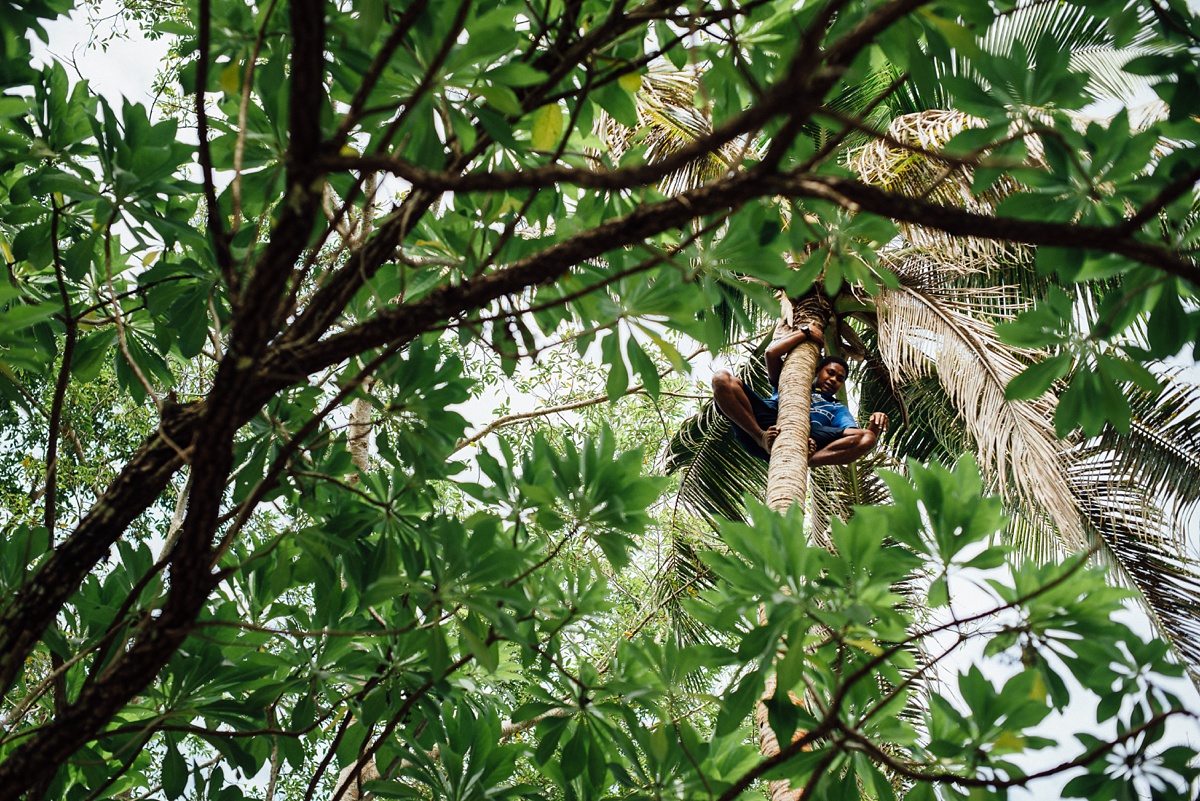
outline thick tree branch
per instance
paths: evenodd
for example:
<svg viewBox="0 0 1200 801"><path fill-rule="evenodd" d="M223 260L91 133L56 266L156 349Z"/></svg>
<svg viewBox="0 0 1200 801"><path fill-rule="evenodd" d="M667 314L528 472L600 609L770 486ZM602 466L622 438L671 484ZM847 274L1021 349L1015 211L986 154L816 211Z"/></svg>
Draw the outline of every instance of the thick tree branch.
<svg viewBox="0 0 1200 801"><path fill-rule="evenodd" d="M763 179L773 193L795 198L810 197L833 202L853 212L866 212L943 231L950 234L1031 244L1062 247L1079 246L1110 252L1185 279L1200 287L1200 266L1179 256L1165 246L1139 240L1124 232L1121 225L1110 227L1046 222L984 215L890 192L855 180L826 175L794 174Z"/></svg>
<svg viewBox="0 0 1200 801"><path fill-rule="evenodd" d="M25 658L63 605L94 565L107 555L110 547L139 515L156 501L171 477L183 464L183 457L172 443L191 441L202 413L200 403L186 406L166 406L158 432L149 437L71 534L21 587L0 615L0 689L7 690L24 664Z"/></svg>
<svg viewBox="0 0 1200 801"><path fill-rule="evenodd" d="M312 112L320 105L324 92L325 7L321 0L296 0L290 4L292 43L289 109L290 140L287 155L287 185L280 219L271 232L270 241L249 278L232 322L231 352L238 357L254 357L278 330L283 315L287 284L296 259L311 239L313 222L319 211L322 189L317 161L321 150L320 133L320 115Z"/></svg>

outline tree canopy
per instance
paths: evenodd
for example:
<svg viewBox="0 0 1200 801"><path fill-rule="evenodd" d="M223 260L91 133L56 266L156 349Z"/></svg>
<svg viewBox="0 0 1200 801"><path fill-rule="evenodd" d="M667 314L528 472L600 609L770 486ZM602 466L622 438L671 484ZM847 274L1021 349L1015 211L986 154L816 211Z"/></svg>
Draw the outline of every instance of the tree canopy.
<svg viewBox="0 0 1200 801"><path fill-rule="evenodd" d="M1161 741L1169 721L1194 720L1171 681L1197 663L1114 616L1128 599L1153 587L1193 626L1195 564L1182 543L1138 521L1196 502L1195 412L1158 363L1200 343L1197 183L1200 179L1200 21L1182 0L692 2L203 0L137 17L174 41L176 113L100 98L58 61L32 69L29 45L73 0L0 1L0 305L0 420L3 424L0 786L17 798L567 798L752 798L767 780L788 780L808 798L995 798L1058 776L1064 796L1191 798L1195 751ZM828 549L807 541L802 507L778 514L752 500L703 538L672 538L682 510L657 467L658 445L684 415L691 355L757 341L784 299L816 294L881 323L884 295L912 287L931 256L1023 281L1023 306L967 310L1009 347L1008 402L1038 404L1081 470L1095 465L1153 411L1175 439L1140 444L1157 472L1131 475L1173 494L1157 508L1118 487L1068 503L1120 526L1113 553L1146 557L1114 585L1090 548L1019 558L994 538L1040 499L997 497L1005 453L973 461L947 441L879 478L891 500L825 524ZM563 410L588 409L572 426L509 429L523 414L467 420L516 381L554 390ZM1158 105L1081 123L1092 100L1142 75ZM776 689L762 708L783 749L767 758L750 741L748 716L770 678ZM934 138L902 134L905 115L941 107L953 130ZM1044 733L1076 693L1098 695L1094 720ZM938 665L966 654L980 662L954 676L955 693L937 691ZM1031 9L1049 14L1032 37L1008 31ZM981 607L964 611L951 588L977 585ZM595 405L630 395L650 399L641 409ZM679 565L691 572L667 589L656 580ZM1035 755L1055 744L1070 752L1044 765ZM946 327L910 347L936 350ZM683 608L693 637L672 627Z"/></svg>

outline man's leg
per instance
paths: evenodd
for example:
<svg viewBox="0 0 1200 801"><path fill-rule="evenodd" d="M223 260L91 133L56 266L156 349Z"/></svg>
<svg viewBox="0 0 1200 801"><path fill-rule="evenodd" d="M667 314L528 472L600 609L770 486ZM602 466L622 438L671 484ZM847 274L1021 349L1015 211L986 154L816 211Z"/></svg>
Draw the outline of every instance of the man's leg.
<svg viewBox="0 0 1200 801"><path fill-rule="evenodd" d="M846 428L842 437L815 451L809 458L809 465L813 467L831 465L849 464L872 450L877 442L877 433L868 429Z"/></svg>
<svg viewBox="0 0 1200 801"><path fill-rule="evenodd" d="M736 426L744 432L765 451L769 453L779 430L773 425L763 429L760 425L746 387L741 380L727 371L722 370L715 374L712 381L714 399L720 411Z"/></svg>

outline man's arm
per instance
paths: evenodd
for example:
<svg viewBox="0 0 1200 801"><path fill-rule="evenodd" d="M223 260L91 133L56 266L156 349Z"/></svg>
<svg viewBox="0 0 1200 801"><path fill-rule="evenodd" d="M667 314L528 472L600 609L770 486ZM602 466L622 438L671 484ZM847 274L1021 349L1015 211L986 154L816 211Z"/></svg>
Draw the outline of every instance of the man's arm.
<svg viewBox="0 0 1200 801"><path fill-rule="evenodd" d="M804 327L792 332L780 339L774 341L768 346L765 356L768 377L772 386L777 388L784 357L800 344L806 341L810 341L816 343L819 349L823 349L825 340L823 331L819 328L812 328Z"/></svg>

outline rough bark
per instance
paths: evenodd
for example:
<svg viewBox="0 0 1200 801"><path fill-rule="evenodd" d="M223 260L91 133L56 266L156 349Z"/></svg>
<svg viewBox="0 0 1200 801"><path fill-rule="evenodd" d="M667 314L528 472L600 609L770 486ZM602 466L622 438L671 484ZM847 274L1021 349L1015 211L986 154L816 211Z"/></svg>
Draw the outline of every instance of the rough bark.
<svg viewBox="0 0 1200 801"><path fill-rule="evenodd" d="M342 769L337 778L332 801L359 801L362 797L362 785L368 782L378 780L381 775L377 768L375 759L373 755L362 764L362 769L358 769L360 763L357 761Z"/></svg>
<svg viewBox="0 0 1200 801"><path fill-rule="evenodd" d="M768 474L766 499L769 507L776 511L784 512L795 502L803 502L806 492L808 464L809 416L812 386L820 353L816 343L804 342L793 350L784 361L779 382L779 433L772 450ZM830 317L829 305L822 297L802 300L790 313L785 303L785 312L776 332L777 339L802 326L824 329Z"/></svg>
<svg viewBox="0 0 1200 801"><path fill-rule="evenodd" d="M779 381L779 433L772 449L768 472L766 497L768 506L775 511L784 512L794 503L803 503L807 488L811 390L820 353L816 343L804 342L793 350L784 361ZM812 297L800 301L794 308L785 300L776 338L780 338L805 325L824 330L830 318L830 306L824 298ZM760 751L766 759L780 754L780 744L769 722L767 706L762 702L776 695L777 675L772 673L767 679L763 695L756 707L755 715ZM788 781L781 780L768 783L768 793L771 801L796 801L803 793L803 787L792 787ZM798 729L793 739L803 737L805 732ZM803 703L793 695L794 703Z"/></svg>

